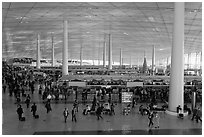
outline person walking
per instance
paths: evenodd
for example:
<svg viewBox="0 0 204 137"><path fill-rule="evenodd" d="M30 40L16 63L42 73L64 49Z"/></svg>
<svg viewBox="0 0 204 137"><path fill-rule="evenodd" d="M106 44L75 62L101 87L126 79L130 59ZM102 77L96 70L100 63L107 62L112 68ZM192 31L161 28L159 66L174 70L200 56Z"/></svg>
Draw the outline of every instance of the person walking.
<svg viewBox="0 0 204 137"><path fill-rule="evenodd" d="M76 99L73 105L74 109L75 107L78 113L78 101Z"/></svg>
<svg viewBox="0 0 204 137"><path fill-rule="evenodd" d="M96 111L97 120L101 119L99 118L103 119L103 117L101 115L102 111L102 107L100 106L99 106Z"/></svg>
<svg viewBox="0 0 204 137"><path fill-rule="evenodd" d="M21 121L23 112L23 109L20 104L18 108L17 107L17 112L19 120Z"/></svg>
<svg viewBox="0 0 204 137"><path fill-rule="evenodd" d="M69 115L68 109L66 108L65 107L63 114L65 122L66 123L68 115Z"/></svg>
<svg viewBox="0 0 204 137"><path fill-rule="evenodd" d="M153 112L150 112L148 116L149 122L148 126L150 127L152 124L152 127L154 123L153 122L153 116L154 118Z"/></svg>
<svg viewBox="0 0 204 137"><path fill-rule="evenodd" d="M201 116L202 118L202 113L200 109L201 108L198 108L196 118L196 120L197 124L199 120L202 122Z"/></svg>
<svg viewBox="0 0 204 137"><path fill-rule="evenodd" d="M159 128L159 125L160 117L158 113L156 113L155 118L155 124L156 124L155 128Z"/></svg>
<svg viewBox="0 0 204 137"><path fill-rule="evenodd" d="M76 107L73 107L72 112L72 121L73 121L77 122L76 117L77 110Z"/></svg>
<svg viewBox="0 0 204 137"><path fill-rule="evenodd" d="M36 115L37 107L35 103L33 103L33 105L31 107L31 112L33 113L33 117L37 116Z"/></svg>
<svg viewBox="0 0 204 137"><path fill-rule="evenodd" d="M197 108L194 108L193 111L193 115L191 119L193 122L194 118L196 118L197 114L197 110L198 112Z"/></svg>

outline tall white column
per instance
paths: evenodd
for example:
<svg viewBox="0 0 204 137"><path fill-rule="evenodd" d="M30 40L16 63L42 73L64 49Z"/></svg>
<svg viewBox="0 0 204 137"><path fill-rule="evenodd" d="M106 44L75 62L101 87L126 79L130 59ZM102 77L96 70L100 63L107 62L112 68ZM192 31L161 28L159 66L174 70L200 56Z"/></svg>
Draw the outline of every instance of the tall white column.
<svg viewBox="0 0 204 137"><path fill-rule="evenodd" d="M68 75L68 29L67 20L64 20L63 24L64 24L63 28L64 26L64 39L63 48L63 52L62 57L63 55L62 60L62 75Z"/></svg>
<svg viewBox="0 0 204 137"><path fill-rule="evenodd" d="M183 105L184 101L183 96L184 98L184 8L184 3L182 2L175 2L174 5L175 8L174 13L174 23L173 38L173 42L171 54L171 65L170 84L170 89L169 96L168 111L172 112L176 112L176 109L178 105L180 105L183 111Z"/></svg>
<svg viewBox="0 0 204 137"><path fill-rule="evenodd" d="M106 40L104 35L104 41L103 54L103 66L105 69L106 65Z"/></svg>
<svg viewBox="0 0 204 137"><path fill-rule="evenodd" d="M37 55L36 60L37 58L36 63L37 70L38 69L42 68L41 67L41 63L40 62L41 58L40 49L40 36L41 35L37 34Z"/></svg>
<svg viewBox="0 0 204 137"><path fill-rule="evenodd" d="M122 48L120 48L120 66L124 65L122 63Z"/></svg>
<svg viewBox="0 0 204 137"><path fill-rule="evenodd" d="M152 52L152 75L156 74L155 73L155 45L153 45Z"/></svg>
<svg viewBox="0 0 204 137"><path fill-rule="evenodd" d="M81 42L80 49L80 66L82 66L82 44Z"/></svg>
<svg viewBox="0 0 204 137"><path fill-rule="evenodd" d="M109 62L108 69L112 69L112 37L110 33L109 36L109 60L108 64Z"/></svg>
<svg viewBox="0 0 204 137"><path fill-rule="evenodd" d="M202 51L200 54L200 69L202 69Z"/></svg>
<svg viewBox="0 0 204 137"><path fill-rule="evenodd" d="M104 41L103 54L103 66L105 69L106 65L106 42L104 37Z"/></svg>
<svg viewBox="0 0 204 137"><path fill-rule="evenodd" d="M53 33L51 37L52 45L52 67L56 66L55 65L54 52L54 38Z"/></svg>
<svg viewBox="0 0 204 137"><path fill-rule="evenodd" d="M100 44L99 42L98 51L98 67L100 64Z"/></svg>
<svg viewBox="0 0 204 137"><path fill-rule="evenodd" d="M197 67L198 65L197 66L198 62L197 64L198 60L198 52L196 52L196 57L194 66L194 70L195 69L199 68ZM197 73L197 70L196 71Z"/></svg>
<svg viewBox="0 0 204 137"><path fill-rule="evenodd" d="M130 54L130 68L132 68L132 58Z"/></svg>

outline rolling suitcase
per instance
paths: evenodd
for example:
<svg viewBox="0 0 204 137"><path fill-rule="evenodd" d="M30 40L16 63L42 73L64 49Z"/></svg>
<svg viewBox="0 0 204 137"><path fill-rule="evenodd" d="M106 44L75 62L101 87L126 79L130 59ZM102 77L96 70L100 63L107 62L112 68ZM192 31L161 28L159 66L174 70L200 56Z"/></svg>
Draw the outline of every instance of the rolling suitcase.
<svg viewBox="0 0 204 137"><path fill-rule="evenodd" d="M184 116L181 112L179 115L178 113L178 118L179 118L183 119L184 117Z"/></svg>
<svg viewBox="0 0 204 137"><path fill-rule="evenodd" d="M37 119L39 118L39 115L35 115L34 118Z"/></svg>
<svg viewBox="0 0 204 137"><path fill-rule="evenodd" d="M21 121L25 121L25 117L23 117L22 116Z"/></svg>

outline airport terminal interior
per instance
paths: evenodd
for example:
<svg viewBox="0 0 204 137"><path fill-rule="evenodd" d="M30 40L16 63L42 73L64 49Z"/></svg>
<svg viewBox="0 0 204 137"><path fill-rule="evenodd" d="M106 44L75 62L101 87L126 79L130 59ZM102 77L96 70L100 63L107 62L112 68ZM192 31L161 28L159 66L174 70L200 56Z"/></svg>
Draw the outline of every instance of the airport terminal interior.
<svg viewBox="0 0 204 137"><path fill-rule="evenodd" d="M2 109L2 135L8 135L202 135L202 2L2 2Z"/></svg>

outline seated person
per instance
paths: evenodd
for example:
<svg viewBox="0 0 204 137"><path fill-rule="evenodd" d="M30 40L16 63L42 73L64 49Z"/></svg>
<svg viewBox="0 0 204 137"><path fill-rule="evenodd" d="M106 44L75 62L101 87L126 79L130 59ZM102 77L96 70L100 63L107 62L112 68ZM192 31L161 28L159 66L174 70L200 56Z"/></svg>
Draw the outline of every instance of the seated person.
<svg viewBox="0 0 204 137"><path fill-rule="evenodd" d="M180 113L180 109L181 111L182 109L179 104L177 108L177 113Z"/></svg>
<svg viewBox="0 0 204 137"><path fill-rule="evenodd" d="M86 105L86 107L83 112L84 115L87 115L91 110L90 106L88 105Z"/></svg>
<svg viewBox="0 0 204 137"><path fill-rule="evenodd" d="M111 111L110 106L110 104L108 103L104 103L103 106L103 111L108 112L110 112Z"/></svg>

